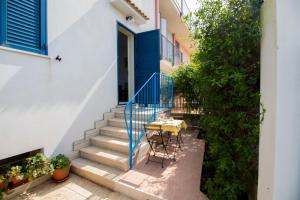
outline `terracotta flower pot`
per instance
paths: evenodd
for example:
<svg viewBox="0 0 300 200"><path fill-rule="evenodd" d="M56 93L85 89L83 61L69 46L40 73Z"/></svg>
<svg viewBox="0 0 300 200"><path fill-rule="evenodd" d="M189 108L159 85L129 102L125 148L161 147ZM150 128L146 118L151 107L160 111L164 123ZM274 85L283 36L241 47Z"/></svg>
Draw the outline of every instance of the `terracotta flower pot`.
<svg viewBox="0 0 300 200"><path fill-rule="evenodd" d="M28 178L18 179L17 177L13 177L12 179L11 177L11 181L14 187L17 187L23 184L28 182Z"/></svg>
<svg viewBox="0 0 300 200"><path fill-rule="evenodd" d="M69 175L70 169L70 167L63 169L55 169L52 175L52 179L58 182L60 182L66 180Z"/></svg>
<svg viewBox="0 0 300 200"><path fill-rule="evenodd" d="M0 191L4 191L6 188L6 186L4 182L1 182L0 185Z"/></svg>

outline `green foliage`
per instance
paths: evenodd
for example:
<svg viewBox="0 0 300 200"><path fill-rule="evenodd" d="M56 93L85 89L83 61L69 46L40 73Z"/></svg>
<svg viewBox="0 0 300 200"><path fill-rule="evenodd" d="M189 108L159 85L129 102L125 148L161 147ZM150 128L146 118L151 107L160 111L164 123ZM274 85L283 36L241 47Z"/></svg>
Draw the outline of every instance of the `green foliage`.
<svg viewBox="0 0 300 200"><path fill-rule="evenodd" d="M4 175L0 175L0 184L2 184L2 183L6 185L7 184L7 180L5 176Z"/></svg>
<svg viewBox="0 0 300 200"><path fill-rule="evenodd" d="M0 200L4 199L3 198L3 193L6 189L8 184L8 180L7 179L4 175L0 175L0 186L1 184L3 188L0 188Z"/></svg>
<svg viewBox="0 0 300 200"><path fill-rule="evenodd" d="M26 166L25 164L26 172L27 174L30 179L35 179L44 175L50 174L53 172L53 168L51 164L49 159L42 153L38 153L34 156L30 157L26 159Z"/></svg>
<svg viewBox="0 0 300 200"><path fill-rule="evenodd" d="M203 186L210 200L231 200L244 199L243 195L247 193L254 196L258 170L258 148L260 117L260 36L260 14L261 0L201 0L199 10L194 13L193 24L194 37L198 45L197 51L193 57L191 65L180 67L173 75L175 79L175 86L179 92L183 94L187 101L199 101L203 114L201 118L201 126L206 132L207 149L203 168L208 168L211 173Z"/></svg>
<svg viewBox="0 0 300 200"><path fill-rule="evenodd" d="M175 93L185 97L186 100L189 108L198 108L199 106L200 105L196 104L192 102L201 102L201 97L199 94L200 92L198 82L199 80L194 75L199 73L199 68L197 64L193 63L191 64L178 67L173 73L172 75L175 81Z"/></svg>
<svg viewBox="0 0 300 200"><path fill-rule="evenodd" d="M23 180L25 175L23 171L24 170L22 166L13 166L7 173L7 177L8 175L9 179L15 178L14 177L18 180Z"/></svg>
<svg viewBox="0 0 300 200"><path fill-rule="evenodd" d="M64 155L60 154L55 157L51 159L51 164L53 165L54 169L65 169L70 167L70 160Z"/></svg>

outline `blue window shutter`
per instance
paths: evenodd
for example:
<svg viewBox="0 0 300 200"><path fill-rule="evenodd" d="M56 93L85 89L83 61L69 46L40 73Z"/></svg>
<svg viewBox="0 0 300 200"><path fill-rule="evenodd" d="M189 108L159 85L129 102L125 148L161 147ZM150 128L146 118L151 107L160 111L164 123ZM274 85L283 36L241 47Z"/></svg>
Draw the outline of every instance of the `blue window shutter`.
<svg viewBox="0 0 300 200"><path fill-rule="evenodd" d="M6 38L6 25L7 27L6 22L6 0L0 0L0 45L4 45Z"/></svg>
<svg viewBox="0 0 300 200"><path fill-rule="evenodd" d="M46 10L46 0L2 0L1 9L1 40L2 45L22 50L34 52L36 53L47 54L47 49Z"/></svg>

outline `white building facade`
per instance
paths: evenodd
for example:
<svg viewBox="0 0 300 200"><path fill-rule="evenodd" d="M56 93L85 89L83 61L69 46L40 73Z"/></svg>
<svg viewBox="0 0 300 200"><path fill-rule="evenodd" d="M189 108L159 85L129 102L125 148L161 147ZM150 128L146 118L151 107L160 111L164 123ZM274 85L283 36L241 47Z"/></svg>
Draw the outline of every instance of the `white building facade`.
<svg viewBox="0 0 300 200"><path fill-rule="evenodd" d="M148 54L140 55L136 50L136 39L139 33L155 32L160 35L160 4L158 0L40 0L33 0L36 4L11 0L1 0L0 37L0 130L1 137L0 154L0 160L23 153L39 149L43 149L47 156L51 156L58 153L71 154L73 142L82 138L84 131L94 126L94 121L102 119L104 113L119 104L124 103L132 96L141 83L153 72L160 72L160 39L153 41L148 38L146 44L140 44L139 49L156 44L157 49L149 58L159 66L155 71L148 70L147 65L137 68L137 58L147 58ZM137 83L137 69L148 72L144 75L144 79ZM17 9L19 16L14 14ZM141 37L139 41L145 41Z"/></svg>

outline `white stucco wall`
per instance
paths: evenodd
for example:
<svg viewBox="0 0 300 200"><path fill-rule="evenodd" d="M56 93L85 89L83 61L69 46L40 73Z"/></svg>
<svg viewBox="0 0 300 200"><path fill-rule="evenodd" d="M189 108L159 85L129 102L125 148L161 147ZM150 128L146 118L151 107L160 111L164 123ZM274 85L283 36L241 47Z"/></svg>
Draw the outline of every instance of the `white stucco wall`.
<svg viewBox="0 0 300 200"><path fill-rule="evenodd" d="M264 2L263 15L263 28L261 68L261 82L262 102L266 109L266 115L261 129L259 170L258 200L300 200L300 158L299 154L300 150L300 136L299 132L300 128L300 109L299 105L300 99L300 55L300 28L299 24L300 18L300 1L296 0L269 0Z"/></svg>
<svg viewBox="0 0 300 200"><path fill-rule="evenodd" d="M73 141L81 139L84 131L93 127L95 120L102 119L103 113L108 111L117 104L117 21L121 22L137 33L154 29L155 4L153 0L144 2L143 7L147 9L147 13L151 19L144 25L129 24L125 21L125 17L120 13L106 0L75 0L49 0L48 5L48 30L49 58L41 57L0 49L0 132L1 136L0 159L37 149L44 148L46 154L51 155L59 153L71 154ZM54 58L59 54L62 58L62 62L57 62Z"/></svg>

